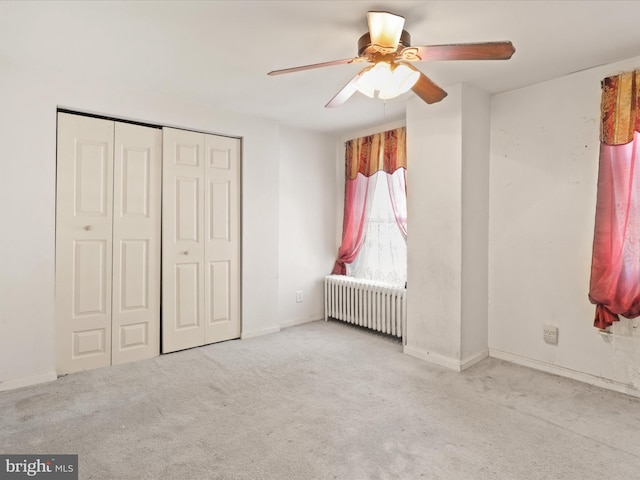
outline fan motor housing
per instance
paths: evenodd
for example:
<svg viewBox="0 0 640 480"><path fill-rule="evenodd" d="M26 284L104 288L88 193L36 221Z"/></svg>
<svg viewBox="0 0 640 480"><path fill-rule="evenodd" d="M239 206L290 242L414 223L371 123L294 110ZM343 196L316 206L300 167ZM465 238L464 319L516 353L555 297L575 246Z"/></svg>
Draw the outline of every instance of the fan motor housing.
<svg viewBox="0 0 640 480"><path fill-rule="evenodd" d="M371 43L370 32L366 32L368 33L363 34L358 41L358 55L362 57L370 55L376 52ZM411 42L411 38L410 34L406 30L402 30L402 31L398 45L397 50L398 51L410 46Z"/></svg>

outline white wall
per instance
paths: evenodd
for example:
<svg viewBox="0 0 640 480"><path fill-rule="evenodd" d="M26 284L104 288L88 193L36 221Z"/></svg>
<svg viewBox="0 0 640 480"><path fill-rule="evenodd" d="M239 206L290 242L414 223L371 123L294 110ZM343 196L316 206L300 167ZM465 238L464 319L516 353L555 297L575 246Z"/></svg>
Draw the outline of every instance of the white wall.
<svg viewBox="0 0 640 480"><path fill-rule="evenodd" d="M408 251L407 344L404 349L405 353L457 370L466 368L488 356L487 311L487 285L489 182L489 147L490 97L486 93L466 85L456 85L447 88L449 95L441 102L429 106L416 97L408 103L407 115L408 193Z"/></svg>
<svg viewBox="0 0 640 480"><path fill-rule="evenodd" d="M146 122L242 137L243 141L243 300L243 337L278 330L280 325L278 286L279 252L279 160L280 148L279 125L271 120L245 117L199 105L185 103L173 98L123 90L94 80L82 79L78 81L45 71L32 70L0 61L0 143L2 150L0 165L0 218L2 222L0 244L0 390L55 379L54 358L55 162L56 140L56 107L62 107Z"/></svg>
<svg viewBox="0 0 640 480"><path fill-rule="evenodd" d="M448 88L448 97L441 102L428 106L417 97L408 103L407 114L407 191L408 226L407 245L408 249L407 328L407 342L405 353L453 368L461 358L460 341L461 292L462 210L461 206L462 190L462 86L457 84L456 88Z"/></svg>
<svg viewBox="0 0 640 480"><path fill-rule="evenodd" d="M489 200L490 96L485 92L463 84L462 95L462 182L462 291L461 314L462 323L461 338L461 360L463 365L468 365L483 358L488 355L488 296Z"/></svg>
<svg viewBox="0 0 640 480"><path fill-rule="evenodd" d="M324 276L330 273L335 259L335 238L336 234L335 211L336 184L334 176L335 168L335 136L315 133L288 127L280 127L280 197L279 298L280 326L283 327L324 318ZM296 302L296 291L303 291L303 303Z"/></svg>
<svg viewBox="0 0 640 480"><path fill-rule="evenodd" d="M595 208L599 147L600 81L605 77L640 67L640 57L592 69L533 86L495 96L492 102L490 196L489 348L490 355L635 394L640 386L640 339L629 335L639 323L626 320L616 325L612 336L603 336L593 327L594 307L588 300L589 281ZM554 346L543 343L543 324L556 325L559 329L559 344Z"/></svg>

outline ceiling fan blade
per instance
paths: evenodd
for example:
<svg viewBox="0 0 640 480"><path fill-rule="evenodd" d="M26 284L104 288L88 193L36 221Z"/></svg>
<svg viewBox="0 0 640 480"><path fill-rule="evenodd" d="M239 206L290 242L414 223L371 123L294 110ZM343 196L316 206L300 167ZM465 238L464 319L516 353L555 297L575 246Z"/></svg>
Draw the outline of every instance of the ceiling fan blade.
<svg viewBox="0 0 640 480"><path fill-rule="evenodd" d="M327 108L331 108L338 107L344 104L357 90L356 83L365 71L363 70L356 75L324 106Z"/></svg>
<svg viewBox="0 0 640 480"><path fill-rule="evenodd" d="M427 60L431 61L446 60L505 60L510 58L516 50L510 41L496 42L473 43L441 45L419 46L414 46L408 47L402 50L402 55L405 60Z"/></svg>
<svg viewBox="0 0 640 480"><path fill-rule="evenodd" d="M367 16L370 38L371 43L374 49L383 53L392 53L396 51L398 46L403 29L405 20L404 17L386 12L374 11L369 11Z"/></svg>
<svg viewBox="0 0 640 480"><path fill-rule="evenodd" d="M447 96L447 92L442 89L421 72L417 82L416 82L412 88L413 92L417 94L422 100L429 104L439 102Z"/></svg>
<svg viewBox="0 0 640 480"><path fill-rule="evenodd" d="M272 71L267 74L271 76L283 74L307 70L324 67L336 65L347 64L367 60L363 57L354 57L356 58L351 58L331 61L301 66L277 70Z"/></svg>

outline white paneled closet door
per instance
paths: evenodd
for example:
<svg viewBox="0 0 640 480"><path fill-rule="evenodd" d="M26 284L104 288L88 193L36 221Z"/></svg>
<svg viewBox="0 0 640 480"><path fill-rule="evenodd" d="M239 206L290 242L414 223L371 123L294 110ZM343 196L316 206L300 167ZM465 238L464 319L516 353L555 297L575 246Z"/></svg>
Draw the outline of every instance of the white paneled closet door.
<svg viewBox="0 0 640 480"><path fill-rule="evenodd" d="M205 139L205 196L206 202L205 213L205 344L236 338L240 336L240 224L240 139L206 134Z"/></svg>
<svg viewBox="0 0 640 480"><path fill-rule="evenodd" d="M58 113L56 233L56 366L58 373L66 373L151 357L159 354L160 300L160 208L161 130L71 114Z"/></svg>
<svg viewBox="0 0 640 480"><path fill-rule="evenodd" d="M163 255L162 301L163 353L240 337L240 140L181 130L165 128L163 132Z"/></svg>
<svg viewBox="0 0 640 480"><path fill-rule="evenodd" d="M111 365L112 208L113 178L113 150L114 122L98 119L59 113L58 118L57 174L56 228L56 364L59 374Z"/></svg>
<svg viewBox="0 0 640 480"><path fill-rule="evenodd" d="M175 129L165 128L163 132L163 213L162 318L162 349L164 353L175 351L203 344L204 334L204 274L203 270L204 248L203 234L204 217L203 164L204 142L203 134Z"/></svg>
<svg viewBox="0 0 640 480"><path fill-rule="evenodd" d="M160 281L161 277L160 258L161 228L161 175L162 133L160 129L115 122L114 173L113 242L112 365L158 356L160 347Z"/></svg>

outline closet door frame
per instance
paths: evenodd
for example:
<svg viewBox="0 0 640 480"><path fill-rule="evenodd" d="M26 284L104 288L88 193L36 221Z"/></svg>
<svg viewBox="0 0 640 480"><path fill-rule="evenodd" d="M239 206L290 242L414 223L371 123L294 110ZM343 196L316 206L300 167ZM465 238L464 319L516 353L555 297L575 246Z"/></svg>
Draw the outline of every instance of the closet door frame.
<svg viewBox="0 0 640 480"><path fill-rule="evenodd" d="M56 370L61 374L132 361L199 345L242 337L242 140L236 137L183 130L62 109L58 109L58 137L65 121L84 122L106 128L99 142L84 142L99 149L100 159L91 161L104 170L100 188L84 188L84 197L74 192L72 200L56 197ZM125 155L139 155L129 166L136 164L138 177L149 175L149 187L156 185L158 223L148 226L147 230L156 232L156 246L147 233L133 234L125 225L133 220L115 219L117 214L127 211L122 199L129 187L123 182ZM174 235L172 241L166 241L165 226L173 221L164 209L167 194L176 200L176 182L167 183L170 173L179 174L183 195L190 183L196 189L185 196L196 195L200 206L193 223L195 236ZM203 171L198 180L186 169L166 170L167 131L181 132L207 138L198 142L196 162ZM118 124L125 130L140 128L154 129L160 133L158 168L145 172L147 154L156 154L136 147L127 152L123 143L118 141ZM164 277L176 279L176 272L181 273L183 281L193 280L197 292L191 303L192 317L176 299L176 292L168 290ZM100 201L90 199L100 207L91 211L78 210L92 218L77 217L69 228L58 224L70 215L61 212L89 195L103 195ZM229 199L227 224L223 236L207 208L212 209L222 198ZM72 144L58 141L57 154L60 168L61 155L71 155L74 169L81 163L73 157L84 143L76 138ZM56 171L56 192L72 191L79 186ZM177 325L179 330L193 330L188 340L173 342L166 340ZM86 258L101 267L88 281L80 260ZM139 284L134 298L125 298L122 287L133 279ZM214 284L225 282L234 299L215 292ZM234 244L224 248L234 250L222 259L215 250L221 242ZM147 317L156 320L156 326L134 313L149 310ZM144 224L147 215L142 207L133 211ZM180 150L173 150L187 160L189 148ZM176 162L179 167L188 167L194 159ZM230 178L218 175L231 164ZM159 261L158 270L153 270L154 257ZM181 324L176 319L176 312L182 315ZM82 178L74 172L72 179ZM149 270L143 267L147 258Z"/></svg>

